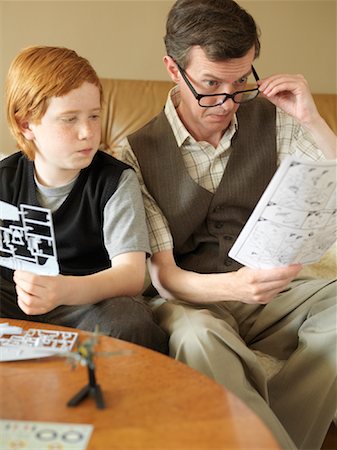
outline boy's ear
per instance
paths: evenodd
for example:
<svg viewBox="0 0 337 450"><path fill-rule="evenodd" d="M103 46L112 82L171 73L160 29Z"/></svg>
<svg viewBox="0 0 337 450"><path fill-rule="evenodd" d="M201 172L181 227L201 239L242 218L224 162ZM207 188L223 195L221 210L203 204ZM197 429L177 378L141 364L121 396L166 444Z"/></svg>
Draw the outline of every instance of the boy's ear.
<svg viewBox="0 0 337 450"><path fill-rule="evenodd" d="M24 137L28 140L34 140L35 137L33 132L30 126L30 124L28 120L24 120L19 123L20 130Z"/></svg>

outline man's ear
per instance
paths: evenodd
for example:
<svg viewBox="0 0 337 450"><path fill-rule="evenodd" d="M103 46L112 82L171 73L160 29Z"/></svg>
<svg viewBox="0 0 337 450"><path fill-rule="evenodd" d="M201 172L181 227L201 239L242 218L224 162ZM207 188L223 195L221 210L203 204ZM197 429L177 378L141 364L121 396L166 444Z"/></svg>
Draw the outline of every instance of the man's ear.
<svg viewBox="0 0 337 450"><path fill-rule="evenodd" d="M178 83L180 80L180 74L178 70L177 65L173 59L170 56L166 55L163 59L164 64L170 77L174 83Z"/></svg>
<svg viewBox="0 0 337 450"><path fill-rule="evenodd" d="M19 123L20 130L23 136L28 140L34 140L35 136L34 137L34 133L31 128L30 123L28 120L24 120Z"/></svg>

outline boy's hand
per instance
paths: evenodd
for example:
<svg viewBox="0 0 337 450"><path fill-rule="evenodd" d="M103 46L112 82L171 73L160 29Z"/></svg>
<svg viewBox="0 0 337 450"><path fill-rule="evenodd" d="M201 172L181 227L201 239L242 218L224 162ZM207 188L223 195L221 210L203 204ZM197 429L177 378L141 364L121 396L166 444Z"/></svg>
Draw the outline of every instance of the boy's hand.
<svg viewBox="0 0 337 450"><path fill-rule="evenodd" d="M14 272L14 278L18 300L18 305L27 315L36 315L45 314L50 311L61 305L75 306L93 304L103 300L123 296L134 296L140 293L143 287L145 270L145 252L130 252L115 256L111 262L111 267L89 275L81 276L63 275L53 276L37 275L26 271L18 270Z"/></svg>
<svg viewBox="0 0 337 450"><path fill-rule="evenodd" d="M16 285L16 289L18 300L18 306L28 315L39 315L47 313L62 304L62 298L65 298L65 294L66 284L64 279L65 277L61 275L55 276L49 276L37 275L26 271L16 270L14 273L14 281Z"/></svg>

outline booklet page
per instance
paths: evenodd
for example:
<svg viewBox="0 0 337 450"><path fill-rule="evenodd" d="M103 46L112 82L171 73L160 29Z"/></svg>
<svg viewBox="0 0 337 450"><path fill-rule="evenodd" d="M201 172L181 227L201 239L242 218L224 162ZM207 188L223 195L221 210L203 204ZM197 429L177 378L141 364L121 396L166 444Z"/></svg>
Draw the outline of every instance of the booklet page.
<svg viewBox="0 0 337 450"><path fill-rule="evenodd" d="M307 264L317 262L336 240L337 234L337 195L336 191L337 177L337 160L312 161L300 160L293 157L288 157L282 162L233 246L229 253L230 257L246 266L254 268L268 268L296 263Z"/></svg>

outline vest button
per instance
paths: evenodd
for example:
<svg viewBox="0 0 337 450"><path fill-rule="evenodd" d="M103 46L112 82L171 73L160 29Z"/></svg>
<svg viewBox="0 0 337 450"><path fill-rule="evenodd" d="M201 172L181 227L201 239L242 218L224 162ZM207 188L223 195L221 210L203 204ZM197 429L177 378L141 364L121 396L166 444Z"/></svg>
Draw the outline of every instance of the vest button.
<svg viewBox="0 0 337 450"><path fill-rule="evenodd" d="M224 222L218 222L215 224L215 228L219 229L223 227L224 226Z"/></svg>
<svg viewBox="0 0 337 450"><path fill-rule="evenodd" d="M226 258L224 262L224 265L228 267L232 265L233 263L233 262L230 258Z"/></svg>
<svg viewBox="0 0 337 450"><path fill-rule="evenodd" d="M233 240L233 236L228 235L224 235L224 240L230 241Z"/></svg>

